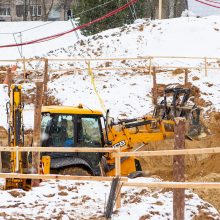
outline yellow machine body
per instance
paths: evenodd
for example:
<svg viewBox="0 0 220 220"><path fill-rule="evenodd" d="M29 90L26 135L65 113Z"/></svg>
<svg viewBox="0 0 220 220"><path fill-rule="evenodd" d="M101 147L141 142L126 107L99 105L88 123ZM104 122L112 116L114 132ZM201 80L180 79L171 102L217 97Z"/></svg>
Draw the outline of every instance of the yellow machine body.
<svg viewBox="0 0 220 220"><path fill-rule="evenodd" d="M167 124L172 127L175 122L167 120L162 121L155 119L150 116L140 119L141 122L145 123L145 121L149 121L150 123L145 125L132 128L127 128L123 124L117 125L112 125L108 126L108 139L111 143L112 147L116 148L120 147L120 150L125 152L135 150L137 144L150 142L151 141L159 141L169 137L173 137L173 131L169 131L165 128ZM77 107L59 106L46 106L42 108L42 115L46 114L53 115L58 115L62 116L67 115L77 115L80 117L99 117L104 118L102 112L97 110L85 109L81 105ZM133 157L130 157L123 160L122 157L121 167L121 171L122 175L126 176L131 173L136 171L137 167L136 168L135 162L137 159ZM111 170L106 172L106 175L111 176L115 174L115 167L114 169L115 161L115 157L111 153L107 153L105 156L107 163L113 167ZM105 134L105 128L103 128L102 133ZM136 123L140 121L137 120Z"/></svg>

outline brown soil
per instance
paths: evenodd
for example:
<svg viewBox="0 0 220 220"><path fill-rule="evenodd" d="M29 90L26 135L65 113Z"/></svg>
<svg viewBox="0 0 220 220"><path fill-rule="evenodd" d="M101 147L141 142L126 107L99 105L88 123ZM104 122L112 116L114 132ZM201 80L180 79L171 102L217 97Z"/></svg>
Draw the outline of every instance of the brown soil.
<svg viewBox="0 0 220 220"><path fill-rule="evenodd" d="M197 155L185 156L185 162L186 168L185 175L186 181L220 182L220 154L204 154L202 155ZM172 158L173 157L169 156L161 157L150 157L140 158L143 170L149 171L154 175L159 176L165 180L172 181L173 179ZM211 134L200 140L195 140L191 141L186 139L186 149L197 148L204 148L219 147L220 139L220 127L218 126L220 122L220 113L216 113L210 116L209 123L209 129L211 130ZM214 189L212 190L203 189L199 190L194 190L200 197L209 202L213 205L220 211L220 191ZM152 150L173 149L173 145L174 141L173 139L163 141L159 142L150 143L144 148L141 150Z"/></svg>

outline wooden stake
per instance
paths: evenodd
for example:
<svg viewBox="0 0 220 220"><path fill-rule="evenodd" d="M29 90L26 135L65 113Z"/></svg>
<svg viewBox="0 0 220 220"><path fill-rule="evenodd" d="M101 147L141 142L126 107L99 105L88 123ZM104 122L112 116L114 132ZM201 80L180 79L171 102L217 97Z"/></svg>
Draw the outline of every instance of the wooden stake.
<svg viewBox="0 0 220 220"><path fill-rule="evenodd" d="M185 199L185 189L174 189L173 192L173 220L184 220ZM185 149L185 118L175 118L175 122L174 133L175 137L174 144L174 149L178 150L179 149ZM185 180L184 174L185 172L185 167L184 156L174 156L173 159L173 173L174 181L179 182L184 182Z"/></svg>
<svg viewBox="0 0 220 220"><path fill-rule="evenodd" d="M158 15L158 19L162 19L162 0L159 0L159 8L158 12L159 10Z"/></svg>
<svg viewBox="0 0 220 220"><path fill-rule="evenodd" d="M208 72L207 59L207 57L204 58L205 66L205 76L207 76Z"/></svg>
<svg viewBox="0 0 220 220"><path fill-rule="evenodd" d="M47 105L48 97L47 91L48 89L47 85L48 83L48 79L49 81L48 76L48 60L49 59L45 58L45 62L44 73L44 90L43 105L45 106Z"/></svg>
<svg viewBox="0 0 220 220"><path fill-rule="evenodd" d="M13 80L13 75L10 67L9 69L8 67L7 72L6 80L5 80L8 85L8 95L10 98L10 91Z"/></svg>
<svg viewBox="0 0 220 220"><path fill-rule="evenodd" d="M156 67L153 67L153 73L152 71L153 77L153 85L152 94L153 92L152 96L152 100L154 105L158 104L157 103L157 89L156 74Z"/></svg>
<svg viewBox="0 0 220 220"><path fill-rule="evenodd" d="M153 74L152 73L152 57L150 57L149 62L149 75Z"/></svg>
<svg viewBox="0 0 220 220"><path fill-rule="evenodd" d="M188 69L184 69L185 73L185 81L184 84L186 88L188 84Z"/></svg>
<svg viewBox="0 0 220 220"><path fill-rule="evenodd" d="M120 157L116 157L115 160L115 175L120 177L121 175L121 159ZM120 185L116 195L117 196L116 201L116 209L119 209L121 206L121 188ZM120 151L120 147L118 151L119 153Z"/></svg>
<svg viewBox="0 0 220 220"><path fill-rule="evenodd" d="M42 103L43 87L43 83L41 82L36 82L36 94L35 103L34 122L33 141L33 147L39 147L41 143L40 139L41 125L41 113ZM40 152L33 152L32 155L32 164L34 172L39 174L40 170L39 168L40 164ZM39 184L39 180L33 180L32 182L32 186L38 186Z"/></svg>
<svg viewBox="0 0 220 220"><path fill-rule="evenodd" d="M23 59L23 72L24 84L26 81L26 76L27 78L26 71L26 64L25 66L26 62L25 57Z"/></svg>
<svg viewBox="0 0 220 220"><path fill-rule="evenodd" d="M2 173L2 153L0 151L0 173Z"/></svg>

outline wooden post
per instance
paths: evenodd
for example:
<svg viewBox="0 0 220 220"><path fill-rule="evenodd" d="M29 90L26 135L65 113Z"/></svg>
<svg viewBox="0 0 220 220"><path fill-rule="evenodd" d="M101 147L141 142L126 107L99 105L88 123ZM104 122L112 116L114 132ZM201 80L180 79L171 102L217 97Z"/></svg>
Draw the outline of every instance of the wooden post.
<svg viewBox="0 0 220 220"><path fill-rule="evenodd" d="M13 75L11 69L12 68L8 68L7 71L6 82L8 85L8 95L10 98L10 91L13 80Z"/></svg>
<svg viewBox="0 0 220 220"><path fill-rule="evenodd" d="M185 81L184 84L186 88L188 84L188 69L184 69L185 73Z"/></svg>
<svg viewBox="0 0 220 220"><path fill-rule="evenodd" d="M185 200L185 189L174 189L173 192L173 220L184 220ZM186 119L178 117L179 118L175 118L174 136L175 140L174 141L174 149L185 149L185 123ZM184 182L185 180L184 174L185 172L185 167L184 156L180 155L177 155L173 157L173 173L174 181L179 182Z"/></svg>
<svg viewBox="0 0 220 220"><path fill-rule="evenodd" d="M33 141L33 147L39 147L41 143L40 139L41 137L41 111L42 103L43 87L43 83L39 81L37 82L36 83L36 92L35 103L34 122ZM40 152L33 152L32 155L32 162L33 172L39 174L40 172L39 165L40 167ZM32 186L38 186L39 184L39 180L33 180L32 182Z"/></svg>
<svg viewBox="0 0 220 220"><path fill-rule="evenodd" d="M207 61L207 57L204 58L205 66L205 76L207 76L208 72Z"/></svg>
<svg viewBox="0 0 220 220"><path fill-rule="evenodd" d="M120 155L119 157L115 157L115 176L119 176L120 178L121 174L121 160ZM117 196L116 201L116 209L119 209L121 206L121 188L119 184L119 188L116 195ZM118 152L120 152L120 148L119 146Z"/></svg>
<svg viewBox="0 0 220 220"><path fill-rule="evenodd" d="M23 57L23 72L24 84L26 81L26 64L25 66L26 62L25 57Z"/></svg>
<svg viewBox="0 0 220 220"><path fill-rule="evenodd" d="M48 60L49 59L45 58L45 62L44 73L44 87L43 91L44 91L43 101L43 105L47 105L48 97L47 91L48 89L47 85L48 83Z"/></svg>
<svg viewBox="0 0 220 220"><path fill-rule="evenodd" d="M2 152L0 152L0 173L2 173Z"/></svg>
<svg viewBox="0 0 220 220"><path fill-rule="evenodd" d="M152 73L152 57L150 57L149 64L149 75L153 74Z"/></svg>
<svg viewBox="0 0 220 220"><path fill-rule="evenodd" d="M158 15L158 19L162 19L162 0L159 0L159 6Z"/></svg>
<svg viewBox="0 0 220 220"><path fill-rule="evenodd" d="M153 83L152 96L152 100L154 105L158 104L157 103L157 88L156 73L156 67L153 67L153 73L152 71L153 77Z"/></svg>

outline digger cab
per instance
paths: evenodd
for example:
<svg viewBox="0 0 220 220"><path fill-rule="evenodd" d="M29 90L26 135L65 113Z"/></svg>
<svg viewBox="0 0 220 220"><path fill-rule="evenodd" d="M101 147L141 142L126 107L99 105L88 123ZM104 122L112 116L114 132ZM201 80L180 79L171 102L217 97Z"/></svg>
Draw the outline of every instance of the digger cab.
<svg viewBox="0 0 220 220"><path fill-rule="evenodd" d="M97 148L100 147L104 147L104 137L103 133L102 124L103 117L102 112L88 109L84 109L82 106L76 107L50 106L42 108L41 138L42 147L93 147ZM102 157L102 153L64 153L49 153L45 154L51 157L51 169L56 171L67 167L76 165L82 166L90 173L94 175L99 175L99 170L98 165Z"/></svg>

